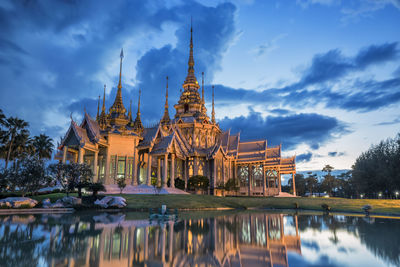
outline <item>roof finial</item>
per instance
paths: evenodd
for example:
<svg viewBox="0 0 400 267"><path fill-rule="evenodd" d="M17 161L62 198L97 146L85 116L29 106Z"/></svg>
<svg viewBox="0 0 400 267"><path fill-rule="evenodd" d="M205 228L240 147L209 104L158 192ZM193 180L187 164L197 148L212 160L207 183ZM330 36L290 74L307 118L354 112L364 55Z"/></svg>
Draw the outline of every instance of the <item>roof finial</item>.
<svg viewBox="0 0 400 267"><path fill-rule="evenodd" d="M185 90L192 88L199 89L199 86L196 78L194 72L194 66L193 47L193 34L192 21L192 17L191 19L190 38L190 50L188 64L188 73L183 86Z"/></svg>
<svg viewBox="0 0 400 267"><path fill-rule="evenodd" d="M141 89L139 89L138 104L138 109L137 114L140 115L140 101L141 93Z"/></svg>
<svg viewBox="0 0 400 267"><path fill-rule="evenodd" d="M122 61L124 56L123 52L123 48L121 48L120 59L120 67L119 80L118 89L122 88L121 82L122 68Z"/></svg>
<svg viewBox="0 0 400 267"><path fill-rule="evenodd" d="M109 112L112 118L112 124L123 125L127 123L126 110L123 104L122 93L121 89L122 89L121 79L122 73L122 61L124 56L123 51L123 49L121 49L120 58L120 67L119 80L117 93L113 105L110 107Z"/></svg>
<svg viewBox="0 0 400 267"><path fill-rule="evenodd" d="M100 98L101 98L99 94L98 99L98 105L97 110L96 121L100 120L99 119L99 115L100 103Z"/></svg>
<svg viewBox="0 0 400 267"><path fill-rule="evenodd" d="M168 106L168 75L166 78L166 97L164 109L164 114L161 120L161 123L164 124L169 123L170 121Z"/></svg>
<svg viewBox="0 0 400 267"><path fill-rule="evenodd" d="M132 122L132 100L130 100L130 108L128 114L129 121Z"/></svg>
<svg viewBox="0 0 400 267"><path fill-rule="evenodd" d="M106 84L104 84L104 90L103 99L102 110L102 114L104 112L105 114L105 103L106 89Z"/></svg>
<svg viewBox="0 0 400 267"><path fill-rule="evenodd" d="M215 116L214 101L214 84L212 87L212 121L211 119L212 123L216 124L215 123Z"/></svg>
<svg viewBox="0 0 400 267"><path fill-rule="evenodd" d="M205 102L204 95L204 72L202 72L202 102L203 106Z"/></svg>
<svg viewBox="0 0 400 267"><path fill-rule="evenodd" d="M133 125L134 130L140 133L142 132L144 128L142 122L141 123L140 112L140 103L141 89L139 89L138 106L137 114Z"/></svg>

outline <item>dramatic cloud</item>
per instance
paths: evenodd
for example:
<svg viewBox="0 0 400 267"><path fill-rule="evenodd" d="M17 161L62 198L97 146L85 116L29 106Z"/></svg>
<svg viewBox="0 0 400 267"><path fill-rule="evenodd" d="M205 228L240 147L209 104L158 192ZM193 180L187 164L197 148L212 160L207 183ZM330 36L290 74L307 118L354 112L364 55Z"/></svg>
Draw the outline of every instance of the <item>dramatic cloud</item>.
<svg viewBox="0 0 400 267"><path fill-rule="evenodd" d="M129 109L129 99L133 100L133 108L135 113L138 88L142 89L142 108L143 120L147 123L157 121L163 111L165 84L165 76L170 75L170 102L175 103L186 74L190 34L190 16L193 16L194 38L197 77L201 79L201 71L205 72L207 79L211 79L214 72L220 68L221 57L235 34L234 20L235 6L228 3L207 7L193 1L167 5L162 1L157 2L116 0L112 2L106 1L8 1L0 5L0 30L3 34L0 40L0 78L5 86L0 93L0 104L7 115L17 115L30 122L34 132L59 129L44 124L50 121L64 125L71 111L75 119L80 117L84 108L94 116L97 108L97 96L102 93L103 84L108 82L107 108L111 105L115 96L118 73L119 50L124 45L125 53L123 72L123 94L125 106ZM164 31L164 27L169 27L171 34L171 40L159 48L147 48L141 39L152 40ZM136 77L131 78L132 69L127 68L133 64L136 68ZM132 55L131 51L138 51L136 55ZM62 132L50 134L60 135ZM138 61L131 61L136 57Z"/></svg>
<svg viewBox="0 0 400 267"><path fill-rule="evenodd" d="M311 159L313 155L311 152L306 152L308 153L304 153L296 156L296 162L299 163L303 163L311 161Z"/></svg>
<svg viewBox="0 0 400 267"><path fill-rule="evenodd" d="M400 52L398 47L398 43L388 43L380 45L372 45L362 49L353 57L345 57L339 49L331 50L322 54L315 55L309 67L304 70L299 81L282 88L270 88L263 91L230 88L220 85L216 85L216 102L228 102L233 101L239 98L245 102L255 104L260 103L273 105L275 103L283 104L294 107L301 108L318 104L322 104L331 108L339 108L350 111L356 111L365 112L379 109L400 102L400 78L397 77L390 79L379 81L371 79L369 80L359 80L355 79L343 84L341 90L334 89L334 85L350 74L362 71L371 66L393 61L398 59Z"/></svg>
<svg viewBox="0 0 400 267"><path fill-rule="evenodd" d="M284 149L292 149L301 144L307 144L313 149L317 149L323 144L331 140L349 132L348 127L342 122L334 118L313 113L309 114L297 114L285 116L270 116L264 117L259 113L251 110L247 117L243 116L232 118L226 117L220 121L220 126L225 129L231 129L231 132L241 132L241 140L248 140L264 138L268 140L268 145L278 145L282 143Z"/></svg>

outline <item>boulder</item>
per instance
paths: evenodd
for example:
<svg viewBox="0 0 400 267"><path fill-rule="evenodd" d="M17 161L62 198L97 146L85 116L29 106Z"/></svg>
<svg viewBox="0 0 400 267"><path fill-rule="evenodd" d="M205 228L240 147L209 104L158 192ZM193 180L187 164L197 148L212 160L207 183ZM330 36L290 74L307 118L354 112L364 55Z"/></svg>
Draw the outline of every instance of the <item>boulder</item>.
<svg viewBox="0 0 400 267"><path fill-rule="evenodd" d="M113 197L111 201L108 203L108 207L119 208L124 208L127 204L126 205L126 200L122 197Z"/></svg>
<svg viewBox="0 0 400 267"><path fill-rule="evenodd" d="M107 196L103 198L94 202L94 204L103 208L110 208L108 207L117 208L122 208L126 206L126 201L123 197L119 197Z"/></svg>
<svg viewBox="0 0 400 267"><path fill-rule="evenodd" d="M10 197L0 200L0 206L3 207L5 206L6 207L18 208L22 206L27 206L31 208L35 207L37 205L38 201L35 200L30 198L24 197Z"/></svg>
<svg viewBox="0 0 400 267"><path fill-rule="evenodd" d="M54 205L58 204L57 205L57 207L65 207L72 207L76 205L81 205L82 203L82 199L75 197L70 196L66 196L61 199L58 199L55 204L54 203L52 207L56 207Z"/></svg>

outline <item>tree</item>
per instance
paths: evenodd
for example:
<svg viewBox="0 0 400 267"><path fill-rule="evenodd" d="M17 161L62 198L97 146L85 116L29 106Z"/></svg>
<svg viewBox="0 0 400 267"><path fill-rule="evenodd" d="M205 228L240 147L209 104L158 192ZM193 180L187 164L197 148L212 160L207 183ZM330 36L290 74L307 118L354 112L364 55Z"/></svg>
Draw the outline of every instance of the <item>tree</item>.
<svg viewBox="0 0 400 267"><path fill-rule="evenodd" d="M100 182L96 182L98 183L89 183L86 188L88 191L92 192L92 196L97 198L98 192L102 191L106 191L106 189L104 185Z"/></svg>
<svg viewBox="0 0 400 267"><path fill-rule="evenodd" d="M53 150L53 140L48 136L44 134L40 134L39 136L35 136L34 135L32 145L33 143L34 151L35 155L36 155L41 159L45 158L46 159L51 159L51 157Z"/></svg>
<svg viewBox="0 0 400 267"><path fill-rule="evenodd" d="M234 191L236 193L238 192L240 188L238 182L238 180L234 178L232 178L228 180L225 184L224 189L227 191Z"/></svg>
<svg viewBox="0 0 400 267"><path fill-rule="evenodd" d="M69 196L70 188L70 184L68 170L68 165L60 162L58 163L49 165L48 169L54 180L63 188L67 195L68 196Z"/></svg>
<svg viewBox="0 0 400 267"><path fill-rule="evenodd" d="M30 125L28 123L21 119L15 117L11 117L6 119L4 123L6 130L6 131L3 137L3 142L6 146L7 148L6 157L5 155L6 161L5 168L7 168L9 163L10 157L15 148L14 149L14 144L15 140L19 137L20 138L24 136L29 136L29 132L26 128Z"/></svg>
<svg viewBox="0 0 400 267"><path fill-rule="evenodd" d="M335 176L331 175L332 170L334 169L333 167L329 165L325 165L323 169L322 170L323 172L327 172L327 174L325 175L323 180L321 184L322 189L326 191L331 197L337 186L337 182Z"/></svg>
<svg viewBox="0 0 400 267"><path fill-rule="evenodd" d="M93 173L89 165L85 164L86 163L81 164L77 163L72 163L74 164L69 164L69 168L68 170L71 177L72 184L69 186L71 186L78 189L78 197L82 197L82 189L86 187L91 181L93 177Z"/></svg>
<svg viewBox="0 0 400 267"><path fill-rule="evenodd" d="M334 168L335 167L333 167L328 164L329 165L325 165L322 170L323 172L327 172L328 174L332 174L331 173Z"/></svg>
<svg viewBox="0 0 400 267"><path fill-rule="evenodd" d="M304 176L303 174L296 174L295 176L295 180L296 192L298 196L302 196L305 194L306 190L306 186ZM288 181L288 185L290 186L290 192L292 192L293 188L293 181L291 177Z"/></svg>
<svg viewBox="0 0 400 267"><path fill-rule="evenodd" d="M379 144L371 146L368 150L362 153L356 160L352 168L352 177L353 185L359 193L363 193L367 197L377 197L377 192L382 192L387 197L395 197L395 192L400 189L400 132L396 137L381 141Z"/></svg>
<svg viewBox="0 0 400 267"><path fill-rule="evenodd" d="M317 175L316 174L312 174L312 172L310 172L309 171L308 176L305 180L305 184L307 189L311 196L317 189L318 183Z"/></svg>
<svg viewBox="0 0 400 267"><path fill-rule="evenodd" d="M126 186L125 178L118 178L117 180L117 184L120 190L120 193L121 195L123 190Z"/></svg>
<svg viewBox="0 0 400 267"><path fill-rule="evenodd" d="M46 174L46 170L45 166L44 161L35 157L28 157L21 159L18 163L19 167L15 168L9 172L10 177L9 182L13 184L21 192L23 197L25 196L27 192L35 193L41 188L49 183L49 180Z"/></svg>

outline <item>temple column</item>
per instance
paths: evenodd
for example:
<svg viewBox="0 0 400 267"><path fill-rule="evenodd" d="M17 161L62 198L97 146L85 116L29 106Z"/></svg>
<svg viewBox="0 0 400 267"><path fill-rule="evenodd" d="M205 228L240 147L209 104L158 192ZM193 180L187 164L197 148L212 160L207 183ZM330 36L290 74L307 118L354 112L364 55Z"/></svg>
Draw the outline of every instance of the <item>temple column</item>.
<svg viewBox="0 0 400 267"><path fill-rule="evenodd" d="M251 196L251 180L252 174L251 176L252 170L252 165L248 164L248 196Z"/></svg>
<svg viewBox="0 0 400 267"><path fill-rule="evenodd" d="M62 163L64 163L65 164L67 159L67 155L68 147L65 145L64 144L63 150L63 154Z"/></svg>
<svg viewBox="0 0 400 267"><path fill-rule="evenodd" d="M93 170L94 177L93 181L96 182L98 181L98 151L96 151L95 153L94 151L94 155Z"/></svg>
<svg viewBox="0 0 400 267"><path fill-rule="evenodd" d="M216 180L217 169L216 166L216 159L213 159L212 164L212 178L213 176L210 186L210 194L213 195L215 194Z"/></svg>
<svg viewBox="0 0 400 267"><path fill-rule="evenodd" d="M137 146L137 141L135 141L134 154L133 170L132 173L132 185L136 186L137 185L139 184L138 165L138 156L139 158Z"/></svg>
<svg viewBox="0 0 400 267"><path fill-rule="evenodd" d="M159 156L157 159L157 185L158 187L161 186L161 159Z"/></svg>
<svg viewBox="0 0 400 267"><path fill-rule="evenodd" d="M163 174L162 187L167 187L168 171L168 154L166 154L164 155L163 170Z"/></svg>
<svg viewBox="0 0 400 267"><path fill-rule="evenodd" d="M182 162L183 166L183 173L185 185L185 190L187 190L188 181L187 168L187 160L183 160Z"/></svg>
<svg viewBox="0 0 400 267"><path fill-rule="evenodd" d="M109 184L110 168L110 156L109 149L107 146L106 151L106 161L104 177L104 184Z"/></svg>
<svg viewBox="0 0 400 267"><path fill-rule="evenodd" d="M199 158L195 157L193 159L193 173L194 175L198 175L198 159Z"/></svg>
<svg viewBox="0 0 400 267"><path fill-rule="evenodd" d="M280 193L281 191L281 174L279 170L278 172L278 187Z"/></svg>
<svg viewBox="0 0 400 267"><path fill-rule="evenodd" d="M81 147L79 147L78 154L78 162L79 164L83 164L84 153L85 153L83 148Z"/></svg>
<svg viewBox="0 0 400 267"><path fill-rule="evenodd" d="M293 191L293 195L296 196L296 192L295 181L295 175L296 174L292 173L292 179Z"/></svg>
<svg viewBox="0 0 400 267"><path fill-rule="evenodd" d="M151 185L151 161L152 157L151 157L150 153L148 153L148 157L147 170L147 176L146 183L147 185Z"/></svg>
<svg viewBox="0 0 400 267"><path fill-rule="evenodd" d="M262 175L263 179L263 195L265 198L266 194L266 178L263 163L262 165L262 169L263 177Z"/></svg>
<svg viewBox="0 0 400 267"><path fill-rule="evenodd" d="M175 188L175 184L174 186L175 180L175 154L171 154L171 163L170 180L170 186L171 188Z"/></svg>

